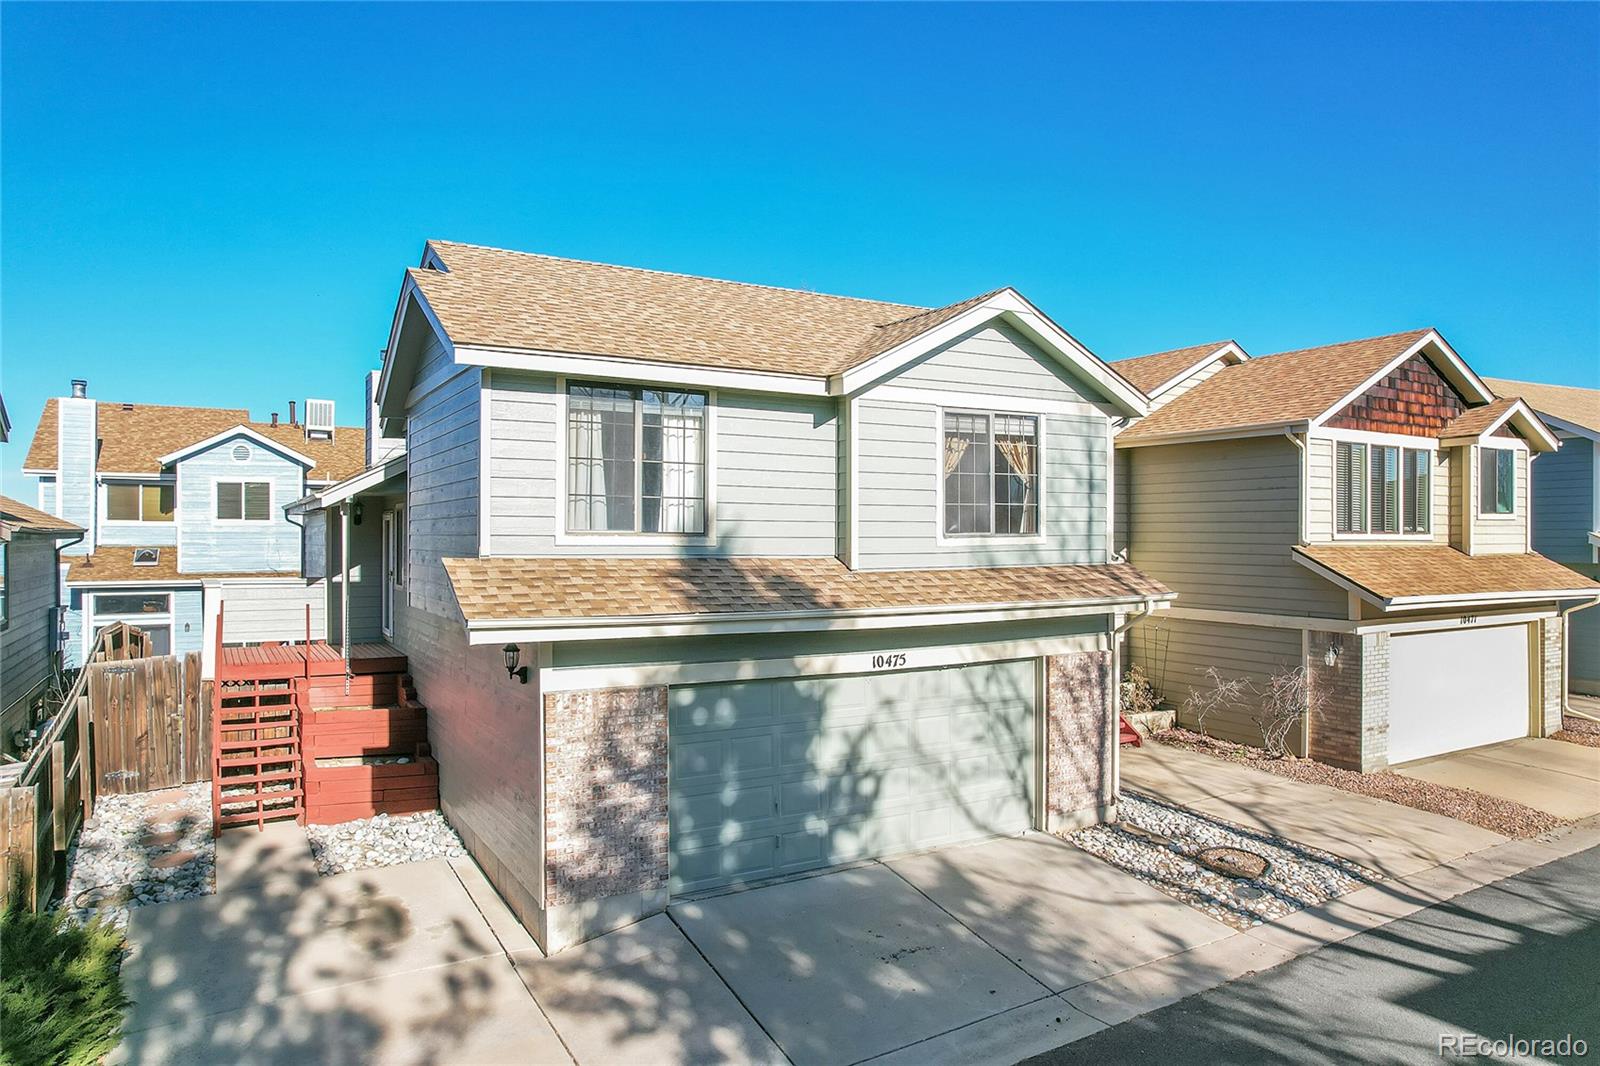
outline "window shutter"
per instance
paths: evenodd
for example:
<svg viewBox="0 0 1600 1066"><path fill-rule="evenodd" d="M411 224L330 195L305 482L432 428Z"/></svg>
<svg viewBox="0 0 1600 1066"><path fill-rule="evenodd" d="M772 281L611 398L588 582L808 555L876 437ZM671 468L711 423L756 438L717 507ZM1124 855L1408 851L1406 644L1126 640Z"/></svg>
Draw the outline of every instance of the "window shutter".
<svg viewBox="0 0 1600 1066"><path fill-rule="evenodd" d="M242 485L237 482L218 482L217 487L216 517L221 520L239 520L243 516L242 495Z"/></svg>

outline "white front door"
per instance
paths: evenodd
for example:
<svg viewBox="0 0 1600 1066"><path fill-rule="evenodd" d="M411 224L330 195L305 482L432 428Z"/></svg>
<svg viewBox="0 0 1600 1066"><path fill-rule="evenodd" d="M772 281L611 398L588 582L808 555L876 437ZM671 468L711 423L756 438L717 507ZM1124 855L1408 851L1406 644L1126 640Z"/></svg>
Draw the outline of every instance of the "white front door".
<svg viewBox="0 0 1600 1066"><path fill-rule="evenodd" d="M1530 733L1530 644L1527 624L1392 635L1390 642L1390 692L1388 757L1391 765L1525 736Z"/></svg>
<svg viewBox="0 0 1600 1066"><path fill-rule="evenodd" d="M393 638L393 613L397 555L396 548L396 524L394 511L384 511L382 518L382 568L383 574L381 598L381 623L384 636Z"/></svg>

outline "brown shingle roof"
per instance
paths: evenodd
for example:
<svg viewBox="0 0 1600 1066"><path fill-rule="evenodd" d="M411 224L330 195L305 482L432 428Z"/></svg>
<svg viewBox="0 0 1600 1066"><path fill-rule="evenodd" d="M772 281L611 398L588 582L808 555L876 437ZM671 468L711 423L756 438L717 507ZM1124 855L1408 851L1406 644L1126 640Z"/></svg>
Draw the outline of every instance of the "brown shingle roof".
<svg viewBox="0 0 1600 1066"><path fill-rule="evenodd" d="M225 578L246 579L280 577L291 578L300 576L298 571L215 572L180 572L177 567L177 548L171 545L159 546L158 562L154 565L133 565L133 555L136 549L132 546L103 546L88 555L71 557L67 579L68 583L109 582L195 581L204 579Z"/></svg>
<svg viewBox="0 0 1600 1066"><path fill-rule="evenodd" d="M1480 407L1468 409L1445 425L1439 432L1439 438L1444 439L1479 436L1485 432L1518 401L1516 397L1502 397Z"/></svg>
<svg viewBox="0 0 1600 1066"><path fill-rule="evenodd" d="M70 522L8 497L0 496L0 524L15 530L64 535L83 534L84 530Z"/></svg>
<svg viewBox="0 0 1600 1066"><path fill-rule="evenodd" d="M441 241L428 242L448 270L414 269L408 271L454 343L628 358L796 375L825 376L853 367L987 299L993 292L936 309L617 266Z"/></svg>
<svg viewBox="0 0 1600 1066"><path fill-rule="evenodd" d="M1217 432L1306 421L1319 416L1430 332L1425 329L1254 358L1223 370L1121 433L1117 440L1135 442L1194 433Z"/></svg>
<svg viewBox="0 0 1600 1066"><path fill-rule="evenodd" d="M1293 551L1333 572L1381 600L1389 601L1425 597L1471 596L1498 593L1526 593L1531 600L1553 592L1582 590L1600 595L1600 584L1539 554L1502 554L1470 556L1446 545L1374 545L1348 546L1323 544L1297 547Z"/></svg>
<svg viewBox="0 0 1600 1066"><path fill-rule="evenodd" d="M360 427L337 427L332 441L306 440L303 427L251 422L248 410L241 408L214 408L96 402L97 431L100 441L97 470L114 473L160 473L159 458L242 424L317 462L307 477L314 481L338 481L363 469L365 457L365 431ZM27 469L53 469L57 466L58 401L52 397L47 402L23 467Z"/></svg>
<svg viewBox="0 0 1600 1066"><path fill-rule="evenodd" d="M1486 378L1484 380L1497 395L1523 398L1536 412L1578 425L1595 432L1600 432L1600 389L1595 389Z"/></svg>
<svg viewBox="0 0 1600 1066"><path fill-rule="evenodd" d="M443 561L467 621L546 621L813 612L841 612L873 609L1005 606L1111 599L1133 601L1172 593L1128 564L884 571L851 571L835 558L642 558L452 558Z"/></svg>
<svg viewBox="0 0 1600 1066"><path fill-rule="evenodd" d="M1226 346L1237 342L1225 340L1216 342L1114 360L1111 366L1147 395L1184 371L1200 363Z"/></svg>

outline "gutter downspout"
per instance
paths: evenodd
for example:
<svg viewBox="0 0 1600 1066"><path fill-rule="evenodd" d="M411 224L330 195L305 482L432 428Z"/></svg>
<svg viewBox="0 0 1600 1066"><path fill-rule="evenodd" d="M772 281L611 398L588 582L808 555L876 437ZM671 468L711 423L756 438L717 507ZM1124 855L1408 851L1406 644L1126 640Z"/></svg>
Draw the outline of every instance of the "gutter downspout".
<svg viewBox="0 0 1600 1066"><path fill-rule="evenodd" d="M1155 599L1147 599L1142 608L1128 614L1120 625L1116 625L1110 632L1111 678L1110 698L1111 702L1110 728L1113 737L1112 750L1112 806L1116 804L1120 798L1121 766L1120 741L1116 736L1120 730L1121 714L1121 700L1120 696L1121 670L1120 639L1139 621L1150 616L1155 610Z"/></svg>
<svg viewBox="0 0 1600 1066"><path fill-rule="evenodd" d="M1308 522L1307 515L1309 492L1309 454L1307 442L1291 430L1285 429L1284 436L1300 451L1300 475L1299 479L1297 516L1298 524L1298 544L1307 545Z"/></svg>
<svg viewBox="0 0 1600 1066"><path fill-rule="evenodd" d="M341 519L341 536L340 622L345 694L349 696L351 679L350 664L349 615L349 553L351 518L349 500L342 502L340 507Z"/></svg>
<svg viewBox="0 0 1600 1066"><path fill-rule="evenodd" d="M1570 715L1592 721L1600 721L1600 718L1572 709L1570 700L1570 617L1577 612L1600 605L1600 600L1591 600L1560 611L1562 623L1562 689L1560 701L1563 715Z"/></svg>

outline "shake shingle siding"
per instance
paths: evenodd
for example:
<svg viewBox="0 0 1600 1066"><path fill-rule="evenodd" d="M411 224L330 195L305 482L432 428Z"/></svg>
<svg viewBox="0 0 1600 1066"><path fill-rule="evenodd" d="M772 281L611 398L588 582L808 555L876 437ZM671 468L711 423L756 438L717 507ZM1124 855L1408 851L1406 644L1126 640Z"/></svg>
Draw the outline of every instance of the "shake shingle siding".
<svg viewBox="0 0 1600 1066"><path fill-rule="evenodd" d="M711 412L716 544L654 545L631 543L625 535L597 551L609 556L728 555L799 556L832 554L836 548L838 452L837 403L832 399L720 392ZM556 543L563 501L558 498L558 466L565 454L555 378L496 370L490 390L491 552L505 556L597 554L594 545Z"/></svg>
<svg viewBox="0 0 1600 1066"><path fill-rule="evenodd" d="M1290 554L1299 530L1299 450L1285 438L1262 438L1132 449L1132 564L1178 592L1180 607L1318 617L1346 617L1348 599L1343 592L1294 562Z"/></svg>

